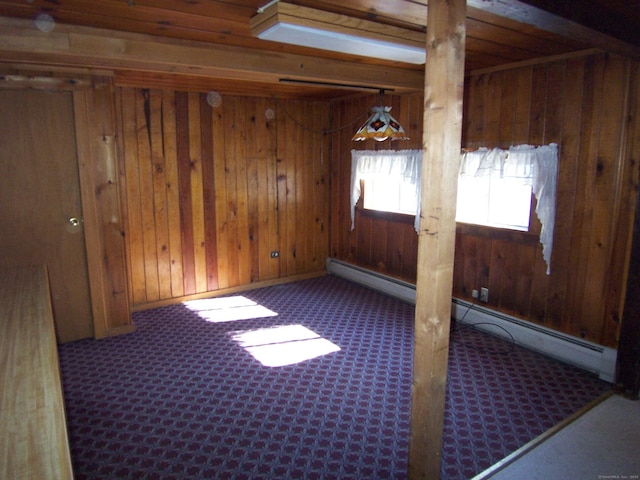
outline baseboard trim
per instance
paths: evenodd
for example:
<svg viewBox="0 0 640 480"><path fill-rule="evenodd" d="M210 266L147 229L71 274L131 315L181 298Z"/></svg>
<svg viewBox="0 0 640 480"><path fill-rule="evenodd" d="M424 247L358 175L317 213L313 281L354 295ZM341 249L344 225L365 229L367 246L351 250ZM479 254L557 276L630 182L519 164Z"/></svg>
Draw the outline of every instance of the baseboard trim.
<svg viewBox="0 0 640 480"><path fill-rule="evenodd" d="M461 323L474 324L478 329L513 340L517 344L596 374L603 380L611 383L615 381L617 350L599 345L558 331L507 315L485 307L456 298L452 298L452 317ZM326 263L327 272L408 302L415 304L416 285L332 258L327 258Z"/></svg>

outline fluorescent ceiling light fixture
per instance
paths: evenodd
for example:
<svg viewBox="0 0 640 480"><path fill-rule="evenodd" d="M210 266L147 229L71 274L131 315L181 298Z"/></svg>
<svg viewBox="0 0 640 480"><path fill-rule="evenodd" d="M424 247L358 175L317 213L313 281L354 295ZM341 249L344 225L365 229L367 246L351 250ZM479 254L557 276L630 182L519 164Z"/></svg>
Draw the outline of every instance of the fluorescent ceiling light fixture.
<svg viewBox="0 0 640 480"><path fill-rule="evenodd" d="M251 19L250 23L252 35L261 39L356 55L415 64L424 64L426 60L426 37L424 33L347 16L286 3L276 2L259 9L259 13Z"/></svg>

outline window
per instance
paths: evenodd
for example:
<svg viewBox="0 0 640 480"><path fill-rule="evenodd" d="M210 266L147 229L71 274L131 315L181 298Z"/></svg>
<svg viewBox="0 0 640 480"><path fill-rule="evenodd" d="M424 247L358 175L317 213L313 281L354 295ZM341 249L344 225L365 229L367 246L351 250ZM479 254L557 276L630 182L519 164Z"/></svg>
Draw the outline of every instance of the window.
<svg viewBox="0 0 640 480"><path fill-rule="evenodd" d="M402 178L393 178L381 176L373 176L364 179L364 192L363 205L365 209L404 214L415 215L418 203L417 193L412 182Z"/></svg>
<svg viewBox="0 0 640 480"><path fill-rule="evenodd" d="M481 148L476 151L463 153L461 160L458 190L458 208L457 221L528 230L529 221L530 195L532 191L537 199L536 212L542 224L540 239L543 246L543 256L547 264L547 274L549 269L555 219L555 200L558 152L556 143L537 147L526 145L513 146L509 150Z"/></svg>
<svg viewBox="0 0 640 480"><path fill-rule="evenodd" d="M352 150L351 201L351 210L352 230L354 227L355 207L361 194L360 182L364 181L365 189L364 207L368 209L409 214L416 216L415 225L417 231L419 218L420 194L420 175L422 150L380 150L376 151L364 150Z"/></svg>
<svg viewBox="0 0 640 480"><path fill-rule="evenodd" d="M481 182L474 182L467 178L460 178L458 184L458 194L456 216L456 221L461 222L524 231L528 231L529 225L532 189L530 185L516 185L504 179L485 179Z"/></svg>

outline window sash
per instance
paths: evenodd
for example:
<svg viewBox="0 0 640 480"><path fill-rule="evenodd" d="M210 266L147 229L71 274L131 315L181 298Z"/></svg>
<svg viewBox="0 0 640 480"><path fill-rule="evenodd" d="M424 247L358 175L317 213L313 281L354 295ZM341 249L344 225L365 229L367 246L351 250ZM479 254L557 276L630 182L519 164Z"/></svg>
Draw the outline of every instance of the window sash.
<svg viewBox="0 0 640 480"><path fill-rule="evenodd" d="M459 177L456 216L456 221L460 222L521 231L528 231L529 225L532 189L530 185L512 182L508 179L500 178L492 178L488 176L475 178Z"/></svg>

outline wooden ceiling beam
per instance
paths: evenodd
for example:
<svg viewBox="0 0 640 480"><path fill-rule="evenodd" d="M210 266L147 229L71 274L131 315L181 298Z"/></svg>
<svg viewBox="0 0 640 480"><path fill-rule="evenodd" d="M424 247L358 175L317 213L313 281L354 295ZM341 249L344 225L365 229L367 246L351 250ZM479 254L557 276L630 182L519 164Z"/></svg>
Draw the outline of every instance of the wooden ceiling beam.
<svg viewBox="0 0 640 480"><path fill-rule="evenodd" d="M50 34L39 31L31 21L0 17L0 61L96 68L127 69L151 72L180 74L272 83L278 83L282 78L354 85L364 85L391 90L397 93L420 91L423 87L424 75L423 70L388 67L277 52L270 52L250 48L171 39L146 35L58 24Z"/></svg>
<svg viewBox="0 0 640 480"><path fill-rule="evenodd" d="M549 32L576 40L595 48L600 48L607 51L624 55L640 60L640 48L624 41L544 10L528 4L520 0L467 0L469 16L473 16L472 9L481 10L525 24L530 25L540 30Z"/></svg>
<svg viewBox="0 0 640 480"><path fill-rule="evenodd" d="M521 0L525 3L562 17L615 37L640 47L640 32L637 28L640 10L640 3L636 0L591 0L587 3L583 0Z"/></svg>
<svg viewBox="0 0 640 480"><path fill-rule="evenodd" d="M388 0L350 0L346 2L342 0L296 0L296 4L302 5L318 9L325 9L329 11L380 22L386 24L390 24L407 28L413 28L426 32L427 6L427 0L412 0L408 1Z"/></svg>
<svg viewBox="0 0 640 480"><path fill-rule="evenodd" d="M588 47L575 41L572 45L569 45L559 42L557 38L554 40L547 39L535 34L535 41L532 41L532 34L528 32L522 31L522 25L518 24L506 26L487 22L468 17L466 22L467 34L467 38L474 38L486 42L490 42L497 46L504 48L532 52L539 56L556 54L562 51L569 51L579 46L580 50ZM491 52L492 48L490 46L487 51Z"/></svg>
<svg viewBox="0 0 640 480"><path fill-rule="evenodd" d="M234 19L200 15L186 12L167 10L141 5L137 1L135 6L130 6L125 2L117 2L102 0L74 0L73 4L61 2L57 4L55 10L50 12L57 22L69 25L81 25L116 30L213 42L222 38L226 40L234 39L234 43L245 37L250 35L248 22L244 19ZM37 0L33 3L13 2L2 5L3 16L29 19L33 15L33 8L40 6L42 12L49 12L44 1Z"/></svg>

